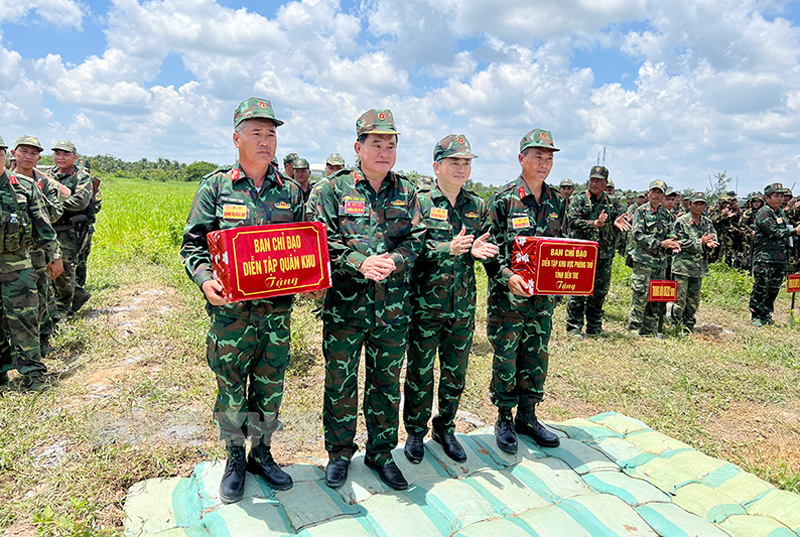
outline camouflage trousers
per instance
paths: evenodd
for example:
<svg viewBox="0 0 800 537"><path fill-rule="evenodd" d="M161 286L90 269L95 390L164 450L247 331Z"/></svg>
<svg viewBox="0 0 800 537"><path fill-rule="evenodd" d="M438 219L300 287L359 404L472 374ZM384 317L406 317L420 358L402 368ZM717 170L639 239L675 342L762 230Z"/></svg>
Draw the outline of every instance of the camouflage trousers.
<svg viewBox="0 0 800 537"><path fill-rule="evenodd" d="M613 258L598 258L594 284L594 293L590 296L570 296L567 306L567 318L566 325L568 331L576 331L580 332L583 327L585 315L587 334L600 334L602 330L602 323L603 305L609 290Z"/></svg>
<svg viewBox="0 0 800 537"><path fill-rule="evenodd" d="M406 346L407 323L380 327L361 327L345 323L325 322L323 330L323 351L326 372L323 411L323 424L325 439L325 447L331 459L341 459L350 460L358 448L355 442L358 404L358 369L362 346L365 350L365 381L363 408L367 430L366 457L372 462L384 464L392 460L391 450L397 446L398 436L400 387L400 373Z"/></svg>
<svg viewBox="0 0 800 537"><path fill-rule="evenodd" d="M665 268L655 269L639 263L634 263L631 279L632 294L631 309L629 319L628 330L636 330L643 335L654 335L657 330L657 316L662 303L648 301L649 287L650 280L664 279Z"/></svg>
<svg viewBox="0 0 800 537"><path fill-rule="evenodd" d="M56 305L55 296L52 282L46 270L46 265L40 268L36 267L35 270L38 276L37 284L37 288L39 299L38 314L39 336L41 354L43 357L50 353L50 340L55 329L55 322L53 317Z"/></svg>
<svg viewBox="0 0 800 537"><path fill-rule="evenodd" d="M784 264L772 263L762 263L756 262L753 268L754 282L749 304L752 319L757 319L763 322L768 322L772 321L772 313L774 309L774 303L782 287L786 268Z"/></svg>
<svg viewBox="0 0 800 537"><path fill-rule="evenodd" d="M87 278L87 264L88 258L91 252L92 240L94 230L93 225L88 233L85 245L80 251L76 262L75 275L76 284L81 287L85 287Z"/></svg>
<svg viewBox="0 0 800 537"><path fill-rule="evenodd" d="M549 359L548 345L551 332L554 303L548 296L534 298L534 308L524 315L512 315L489 311L487 326L487 336L494 349L492 378L490 388L492 402L496 407L509 409L519 405L519 412L530 412L534 410L535 405L543 400L545 379L547 375Z"/></svg>
<svg viewBox="0 0 800 537"><path fill-rule="evenodd" d="M220 307L210 307L211 325L207 338L207 361L217 380L218 393L214 408L214 420L220 431L221 439L241 445L245 437L262 438L269 446L271 435L279 426L278 415L283 394L284 373L289 362L290 344L290 311L273 312L270 304L261 302L242 302Z"/></svg>
<svg viewBox="0 0 800 537"><path fill-rule="evenodd" d="M435 430L449 434L455 431L454 421L461 395L464 389L469 356L474 332L474 318L469 317L455 318L415 316L409 325L406 374L404 388L404 398L403 419L407 431L410 435L423 436L428 433L428 425L432 412L434 384L434 360L438 350L440 369L440 378L438 388L438 413L432 423Z"/></svg>
<svg viewBox="0 0 800 537"><path fill-rule="evenodd" d="M673 306L671 315L672 319L675 324L682 325L692 331L696 323L696 313L699 307L701 295L701 288L702 278L675 274L674 278L678 283L676 302Z"/></svg>
<svg viewBox="0 0 800 537"><path fill-rule="evenodd" d="M73 230L58 232L58 240L61 247L64 270L54 281L56 300L56 309L55 316L57 320L65 319L72 312L72 303L77 288L82 287L77 284L75 271L81 254L82 244L78 244L77 232Z"/></svg>
<svg viewBox="0 0 800 537"><path fill-rule="evenodd" d="M0 312L3 336L0 340L0 373L5 373L15 368L22 376L38 376L46 373L46 366L41 362L38 327L38 317L39 299L37 289L37 275L33 268L0 274L0 293L2 297L2 308Z"/></svg>

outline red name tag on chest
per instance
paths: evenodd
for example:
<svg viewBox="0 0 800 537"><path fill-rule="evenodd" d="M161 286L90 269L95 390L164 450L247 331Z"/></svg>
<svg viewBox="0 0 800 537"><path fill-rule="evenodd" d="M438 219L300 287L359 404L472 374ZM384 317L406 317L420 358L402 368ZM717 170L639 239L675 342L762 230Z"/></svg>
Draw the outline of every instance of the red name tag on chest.
<svg viewBox="0 0 800 537"><path fill-rule="evenodd" d="M365 214L366 210L366 206L365 201L353 200L345 200L345 214L352 214L361 215Z"/></svg>

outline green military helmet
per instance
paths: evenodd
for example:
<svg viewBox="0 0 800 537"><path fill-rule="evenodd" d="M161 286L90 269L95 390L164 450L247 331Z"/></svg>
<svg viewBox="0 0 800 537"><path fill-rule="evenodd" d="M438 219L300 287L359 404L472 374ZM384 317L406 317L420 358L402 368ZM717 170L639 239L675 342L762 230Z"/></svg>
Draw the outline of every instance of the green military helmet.
<svg viewBox="0 0 800 537"><path fill-rule="evenodd" d="M8 147L5 143L2 137L0 135L0 148L5 149L9 148Z"/></svg>
<svg viewBox="0 0 800 537"><path fill-rule="evenodd" d="M464 134L451 134L436 143L433 154L434 161L437 162L449 157L468 158L468 159L477 158L478 156L472 152L470 143Z"/></svg>
<svg viewBox="0 0 800 537"><path fill-rule="evenodd" d="M298 159L300 157L295 153L293 152L286 155L283 160L284 166L285 166L292 163Z"/></svg>
<svg viewBox="0 0 800 537"><path fill-rule="evenodd" d="M77 155L77 150L75 145L72 142L64 140L59 140L53 147L51 150L55 151L56 150L60 150L72 153Z"/></svg>
<svg viewBox="0 0 800 537"><path fill-rule="evenodd" d="M565 178L560 182L559 187L559 188L566 187L574 188L574 183L571 179L567 178Z"/></svg>
<svg viewBox="0 0 800 537"><path fill-rule="evenodd" d="M689 199L690 203L701 202L705 203L707 206L708 202L705 193L703 192L697 191L699 192L694 192Z"/></svg>
<svg viewBox="0 0 800 537"><path fill-rule="evenodd" d="M598 178L608 180L609 174L609 170L604 166L596 165L591 168L589 178Z"/></svg>
<svg viewBox="0 0 800 537"><path fill-rule="evenodd" d="M767 185L764 190L764 195L769 196L777 192L783 193L784 188L782 183L776 182Z"/></svg>
<svg viewBox="0 0 800 537"><path fill-rule="evenodd" d="M533 147L538 147L555 151L561 151L557 148L555 148L551 132L537 128L527 133L520 141L520 154L526 149Z"/></svg>
<svg viewBox="0 0 800 537"><path fill-rule="evenodd" d="M276 118L274 112L271 102L269 100L252 97L239 104L234 113L234 129L243 121L251 119L269 119L273 121L276 126L282 126L284 122Z"/></svg>
<svg viewBox="0 0 800 537"><path fill-rule="evenodd" d="M660 189L663 193L666 193L668 189L667 185L664 181L660 180L654 180L650 183L649 188L649 190L656 188Z"/></svg>
<svg viewBox="0 0 800 537"><path fill-rule="evenodd" d="M331 153L327 158L325 162L326 165L335 166L345 166L345 161L343 157L338 153Z"/></svg>
<svg viewBox="0 0 800 537"><path fill-rule="evenodd" d="M15 151L19 146L24 145L33 146L31 147L37 148L40 153L44 150L38 138L34 136L24 135L18 138L15 142L14 147Z"/></svg>
<svg viewBox="0 0 800 537"><path fill-rule="evenodd" d="M357 137L367 134L390 134L399 135L394 123L392 112L387 109L371 109L361 115L356 122Z"/></svg>
<svg viewBox="0 0 800 537"><path fill-rule="evenodd" d="M298 158L294 163L294 168L295 170L300 169L309 169L309 164L307 160L303 158Z"/></svg>

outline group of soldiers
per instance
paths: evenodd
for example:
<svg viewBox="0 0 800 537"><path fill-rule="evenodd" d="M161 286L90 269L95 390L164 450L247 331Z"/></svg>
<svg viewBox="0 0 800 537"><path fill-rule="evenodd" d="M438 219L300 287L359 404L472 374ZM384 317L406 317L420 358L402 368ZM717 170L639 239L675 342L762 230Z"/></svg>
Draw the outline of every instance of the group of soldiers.
<svg viewBox="0 0 800 537"><path fill-rule="evenodd" d="M25 388L39 392L48 386L45 376L47 369L41 359L50 352L50 340L60 321L78 311L92 296L84 287L86 280L86 265L96 218L102 203L99 182L91 177L88 162L79 158L75 145L67 140L58 141L52 148L54 164L52 168L37 167L44 148L37 137L24 135L17 139L11 150L0 137L0 271L0 287L2 291L2 338L0 342L0 386L9 383L8 371L15 369L20 373Z"/></svg>

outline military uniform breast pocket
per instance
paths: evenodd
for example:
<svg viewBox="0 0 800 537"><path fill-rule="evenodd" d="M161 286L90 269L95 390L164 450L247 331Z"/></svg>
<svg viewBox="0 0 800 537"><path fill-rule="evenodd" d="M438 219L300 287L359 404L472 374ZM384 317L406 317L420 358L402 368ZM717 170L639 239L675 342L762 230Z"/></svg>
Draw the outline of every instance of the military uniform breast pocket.
<svg viewBox="0 0 800 537"><path fill-rule="evenodd" d="M508 216L506 230L507 240L510 244L514 237L519 235L530 236L535 235L535 224L527 213L513 213Z"/></svg>
<svg viewBox="0 0 800 537"><path fill-rule="evenodd" d="M451 237L451 226L449 222L436 220L426 219L425 223L427 230L428 238L437 241L449 241Z"/></svg>
<svg viewBox="0 0 800 537"><path fill-rule="evenodd" d="M404 236L409 234L411 229L411 219L406 207L388 207L385 211L387 231L387 234L391 236Z"/></svg>
<svg viewBox="0 0 800 537"><path fill-rule="evenodd" d="M279 201L274 203L270 211L270 223L288 223L293 221L293 216L291 204L286 201Z"/></svg>

